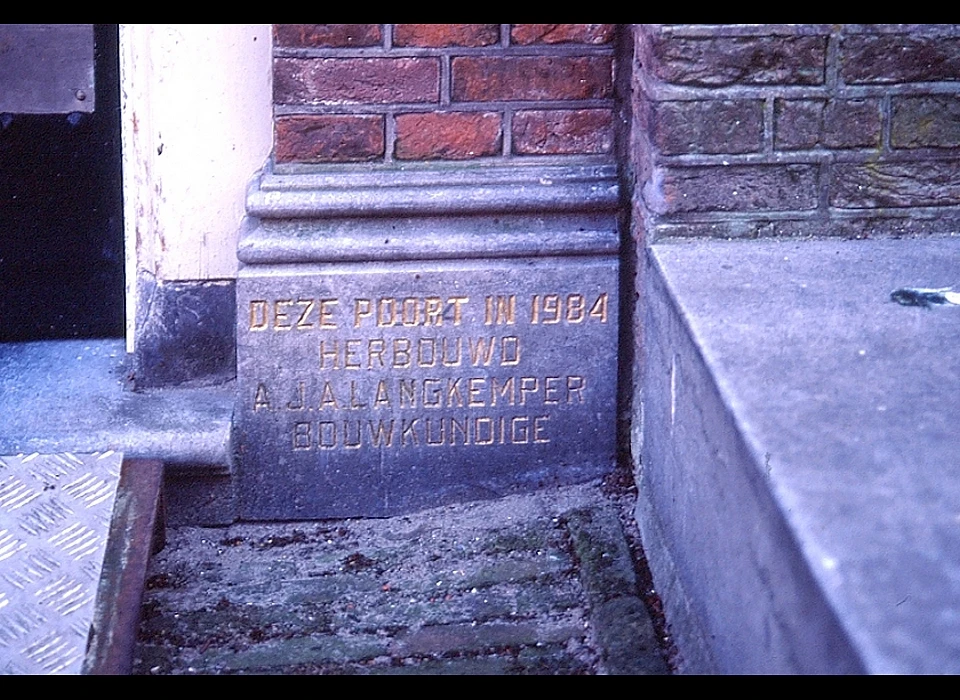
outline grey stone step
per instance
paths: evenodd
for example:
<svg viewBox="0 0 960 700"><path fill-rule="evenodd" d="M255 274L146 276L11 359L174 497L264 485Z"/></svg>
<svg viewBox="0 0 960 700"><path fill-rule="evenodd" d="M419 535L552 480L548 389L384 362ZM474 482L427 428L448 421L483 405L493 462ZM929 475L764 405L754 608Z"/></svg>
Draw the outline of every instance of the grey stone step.
<svg viewBox="0 0 960 700"><path fill-rule="evenodd" d="M713 241L662 243L647 250L643 429L634 438L642 457L638 514L651 567L687 670L737 672L957 672L960 668L960 487L956 478L960 444L956 420L960 403L960 306L908 307L891 301L891 291L901 287L943 288L960 284L960 238L947 237L923 240Z"/></svg>
<svg viewBox="0 0 960 700"><path fill-rule="evenodd" d="M139 392L128 391L132 379L122 339L0 343L0 454L72 452L90 452L110 449L123 452L127 457L157 458L168 464L208 471L229 470L232 460L230 437L235 393L231 385L197 388L176 388Z"/></svg>

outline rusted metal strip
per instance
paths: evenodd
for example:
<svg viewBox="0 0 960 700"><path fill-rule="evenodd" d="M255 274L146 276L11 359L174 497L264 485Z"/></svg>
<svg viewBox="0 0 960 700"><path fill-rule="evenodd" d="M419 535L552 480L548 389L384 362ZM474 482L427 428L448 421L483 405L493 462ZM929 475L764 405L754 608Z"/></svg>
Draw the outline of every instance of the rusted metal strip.
<svg viewBox="0 0 960 700"><path fill-rule="evenodd" d="M116 675L130 674L139 622L143 590L150 556L163 547L164 525L162 495L163 469L160 460L130 459L123 462L104 561L90 641L83 671L87 674Z"/></svg>

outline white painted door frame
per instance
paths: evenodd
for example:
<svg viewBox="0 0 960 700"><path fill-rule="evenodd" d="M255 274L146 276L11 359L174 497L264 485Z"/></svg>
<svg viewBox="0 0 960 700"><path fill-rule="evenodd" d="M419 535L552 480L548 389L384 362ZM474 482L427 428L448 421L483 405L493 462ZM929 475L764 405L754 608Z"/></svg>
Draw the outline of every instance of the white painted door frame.
<svg viewBox="0 0 960 700"><path fill-rule="evenodd" d="M157 281L231 279L237 276L236 246L247 186L255 172L261 168L272 150L272 25L119 25L121 101L122 165L126 268L126 324L127 352L134 352L139 278L147 275Z"/></svg>

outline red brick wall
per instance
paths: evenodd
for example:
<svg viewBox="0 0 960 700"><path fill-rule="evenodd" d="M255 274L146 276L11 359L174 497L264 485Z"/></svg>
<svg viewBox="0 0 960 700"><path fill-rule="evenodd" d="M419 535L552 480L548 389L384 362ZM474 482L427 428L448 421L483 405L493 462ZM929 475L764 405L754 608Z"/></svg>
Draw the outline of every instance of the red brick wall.
<svg viewBox="0 0 960 700"><path fill-rule="evenodd" d="M497 159L507 160L544 156L563 158L614 154L613 86L615 25L423 25L340 25L274 25L275 156L278 163L322 163Z"/></svg>
<svg viewBox="0 0 960 700"><path fill-rule="evenodd" d="M960 215L960 25L634 25L633 112L633 161L639 173L635 191L635 218L649 235L702 235L717 236L824 235L863 236L949 230Z"/></svg>

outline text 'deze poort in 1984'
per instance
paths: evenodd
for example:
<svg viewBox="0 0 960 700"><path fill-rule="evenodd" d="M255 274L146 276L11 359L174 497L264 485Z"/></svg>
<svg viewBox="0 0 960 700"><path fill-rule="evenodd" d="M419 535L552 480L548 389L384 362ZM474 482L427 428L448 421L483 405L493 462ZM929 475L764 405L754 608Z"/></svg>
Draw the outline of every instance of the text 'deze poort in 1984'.
<svg viewBox="0 0 960 700"><path fill-rule="evenodd" d="M238 282L238 430L241 516L252 519L285 519L394 514L454 501L487 497L548 484L576 482L607 472L614 463L617 356L617 264L614 258L551 259L418 264L297 266L247 268Z"/></svg>

